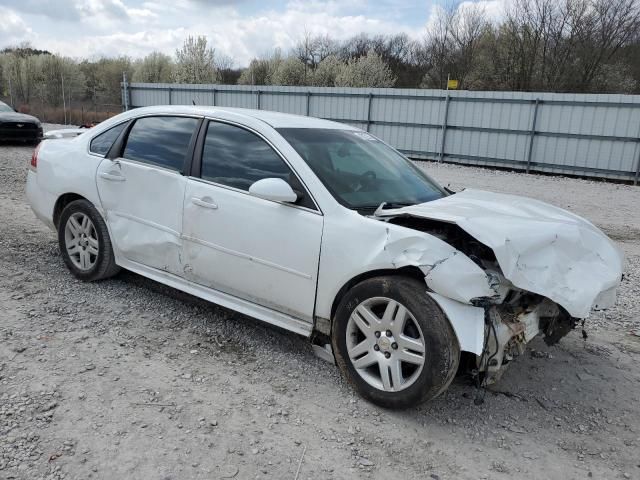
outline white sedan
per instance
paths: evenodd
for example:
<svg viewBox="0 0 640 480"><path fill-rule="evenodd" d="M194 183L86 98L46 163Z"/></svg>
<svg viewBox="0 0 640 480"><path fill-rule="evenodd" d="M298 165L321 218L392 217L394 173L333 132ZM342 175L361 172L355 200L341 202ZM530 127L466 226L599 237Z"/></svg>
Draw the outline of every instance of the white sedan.
<svg viewBox="0 0 640 480"><path fill-rule="evenodd" d="M62 256L71 273L86 282L108 278L124 268L189 293L310 338L318 355L335 362L361 395L382 406L401 408L435 397L449 386L465 352L479 381L487 384L497 380L505 365L524 350L526 343L540 333L548 343L555 343L593 310L613 306L622 275L623 257L618 248L593 224L567 211L527 198L472 190L450 193L392 148L367 132L334 122L273 112L212 107L158 106L125 112L73 138L53 134L35 150L28 173L27 194L36 216L57 232Z"/></svg>

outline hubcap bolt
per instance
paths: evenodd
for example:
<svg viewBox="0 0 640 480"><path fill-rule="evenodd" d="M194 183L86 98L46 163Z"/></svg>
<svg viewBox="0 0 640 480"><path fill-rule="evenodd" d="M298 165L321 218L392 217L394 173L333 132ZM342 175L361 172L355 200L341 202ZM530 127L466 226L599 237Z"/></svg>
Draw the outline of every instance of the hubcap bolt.
<svg viewBox="0 0 640 480"><path fill-rule="evenodd" d="M376 338L379 338L381 335L382 334L378 331L376 331L375 334Z"/></svg>
<svg viewBox="0 0 640 480"><path fill-rule="evenodd" d="M391 346L392 346L393 349L397 349L398 348L398 344L395 342L393 342Z"/></svg>
<svg viewBox="0 0 640 480"><path fill-rule="evenodd" d="M386 336L389 337L393 336L392 335L392 334L391 330L387 330L386 332Z"/></svg>
<svg viewBox="0 0 640 480"><path fill-rule="evenodd" d="M385 352L385 354L384 354L387 359L390 358L391 354L389 352Z"/></svg>
<svg viewBox="0 0 640 480"><path fill-rule="evenodd" d="M378 351L379 350L379 346L376 344L375 343L374 347L373 347L375 351Z"/></svg>

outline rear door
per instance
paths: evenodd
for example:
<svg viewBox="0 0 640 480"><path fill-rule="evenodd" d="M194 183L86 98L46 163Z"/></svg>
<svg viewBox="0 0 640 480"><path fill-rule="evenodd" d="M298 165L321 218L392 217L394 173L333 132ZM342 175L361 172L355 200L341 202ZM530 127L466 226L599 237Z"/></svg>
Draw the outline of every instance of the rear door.
<svg viewBox="0 0 640 480"><path fill-rule="evenodd" d="M182 250L181 236L184 194L186 185L185 166L191 157L200 119L191 117L169 116L150 116L138 118L131 127L116 158L112 159L105 158L98 167L96 180L100 197L112 238L118 253L133 262L179 275L183 275L181 260Z"/></svg>
<svg viewBox="0 0 640 480"><path fill-rule="evenodd" d="M312 321L323 223L323 216L294 172L273 147L255 132L234 124L210 121L203 131L206 135L196 156L201 166L187 182L183 232L187 278L195 282L308 321ZM283 178L300 194L297 204L282 203L255 197L248 192L250 185L261 178Z"/></svg>

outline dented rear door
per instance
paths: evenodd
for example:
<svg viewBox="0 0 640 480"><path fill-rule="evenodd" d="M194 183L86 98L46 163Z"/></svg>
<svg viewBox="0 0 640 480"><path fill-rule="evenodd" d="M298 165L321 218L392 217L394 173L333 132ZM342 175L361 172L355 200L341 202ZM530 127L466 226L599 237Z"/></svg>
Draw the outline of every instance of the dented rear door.
<svg viewBox="0 0 640 480"><path fill-rule="evenodd" d="M120 157L113 160L104 159L98 167L96 181L100 197L113 242L118 253L130 261L178 275L183 275L181 234L184 196L186 181L183 169L199 119L185 117L157 116L138 118L129 133Z"/></svg>

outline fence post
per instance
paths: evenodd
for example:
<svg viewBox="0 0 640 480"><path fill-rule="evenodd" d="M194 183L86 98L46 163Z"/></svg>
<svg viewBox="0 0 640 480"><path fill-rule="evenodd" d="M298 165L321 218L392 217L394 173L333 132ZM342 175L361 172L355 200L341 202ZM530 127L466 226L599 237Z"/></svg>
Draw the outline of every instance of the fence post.
<svg viewBox="0 0 640 480"><path fill-rule="evenodd" d="M312 95L310 91L308 91L306 97L306 116L309 116L310 112L310 101L311 95Z"/></svg>
<svg viewBox="0 0 640 480"><path fill-rule="evenodd" d="M530 131L530 135L527 154L526 165L526 174L530 173L530 167L532 155L534 140L536 132L536 126L539 106L540 104L540 99L536 98L535 102L534 107L533 117Z"/></svg>
<svg viewBox="0 0 640 480"><path fill-rule="evenodd" d="M123 72L123 76L124 102L124 110L128 112L129 106L129 100L127 84L127 79L126 72Z"/></svg>
<svg viewBox="0 0 640 480"><path fill-rule="evenodd" d="M374 93L370 92L368 98L367 122L366 127L366 131L368 132L370 131L371 119L371 107L373 98L373 94Z"/></svg>
<svg viewBox="0 0 640 480"><path fill-rule="evenodd" d="M172 89L173 91L172 87L169 87L168 91L169 95L169 105L172 105Z"/></svg>
<svg viewBox="0 0 640 480"><path fill-rule="evenodd" d="M213 106L216 106L216 94L217 90L214 88L213 89Z"/></svg>
<svg viewBox="0 0 640 480"><path fill-rule="evenodd" d="M638 139L638 151L636 164L636 168L634 180L633 184L637 186L640 176L640 136Z"/></svg>
<svg viewBox="0 0 640 480"><path fill-rule="evenodd" d="M258 89L257 92L257 109L260 110L261 108L261 90Z"/></svg>
<svg viewBox="0 0 640 480"><path fill-rule="evenodd" d="M445 154L445 145L446 135L448 116L450 97L450 95L447 90L445 101L445 108L442 126L441 139L441 143L438 162L442 162Z"/></svg>

